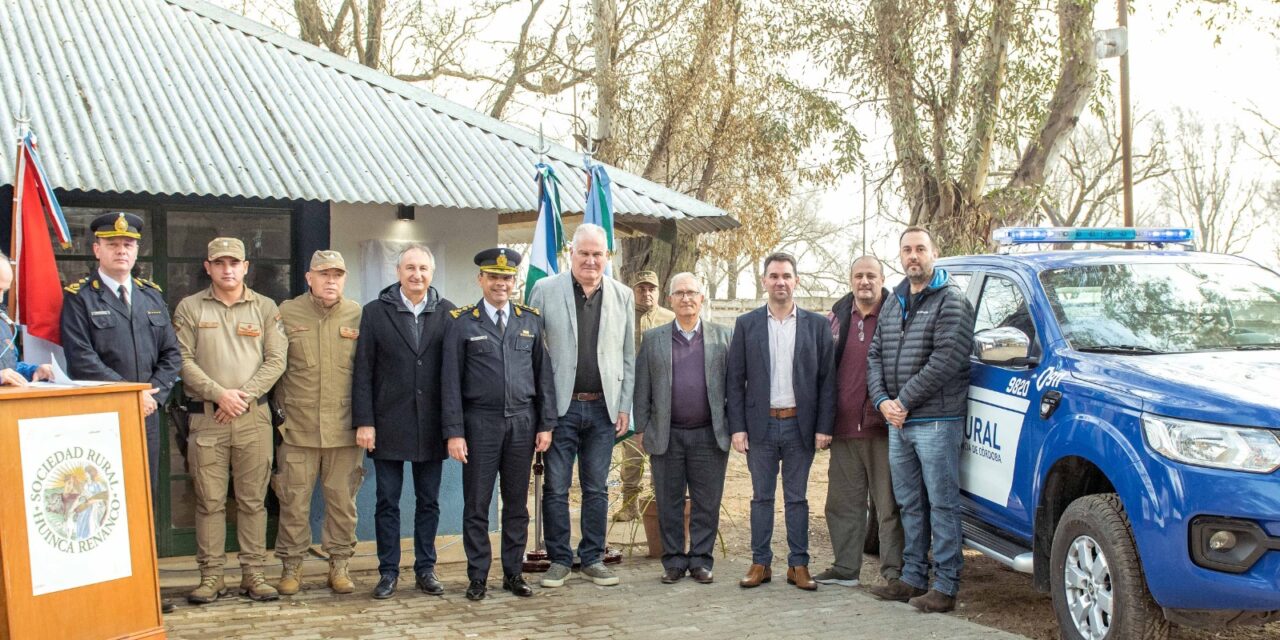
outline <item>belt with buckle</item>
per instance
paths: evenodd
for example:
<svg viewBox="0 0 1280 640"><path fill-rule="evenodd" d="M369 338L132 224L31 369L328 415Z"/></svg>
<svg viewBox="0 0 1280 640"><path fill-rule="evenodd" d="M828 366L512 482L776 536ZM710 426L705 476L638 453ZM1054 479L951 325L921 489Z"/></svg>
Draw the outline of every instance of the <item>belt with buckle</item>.
<svg viewBox="0 0 1280 640"><path fill-rule="evenodd" d="M769 414L771 418L780 419L786 419L795 417L797 414L797 409L793 406L788 408L770 408Z"/></svg>
<svg viewBox="0 0 1280 640"><path fill-rule="evenodd" d="M603 394L598 392L594 392L590 393L575 393L571 396L574 401L585 402L589 402L601 400L603 398Z"/></svg>
<svg viewBox="0 0 1280 640"><path fill-rule="evenodd" d="M207 412L212 413L216 412L216 402L210 402L209 403L194 401L190 401L183 404L187 411L192 414L202 414L206 413L206 404L211 405L214 407ZM268 400L266 394L256 399L256 404L260 405L265 404Z"/></svg>

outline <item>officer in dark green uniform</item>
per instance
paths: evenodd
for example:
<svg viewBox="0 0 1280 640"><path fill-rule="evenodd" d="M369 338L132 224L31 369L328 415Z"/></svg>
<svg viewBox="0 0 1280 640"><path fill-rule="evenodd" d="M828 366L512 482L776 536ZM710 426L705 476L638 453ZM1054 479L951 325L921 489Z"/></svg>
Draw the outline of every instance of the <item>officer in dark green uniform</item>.
<svg viewBox="0 0 1280 640"><path fill-rule="evenodd" d="M443 428L450 456L463 463L464 539L470 583L465 595L472 600L483 600L492 556L488 515L496 477L501 478L503 540L501 550L504 589L524 598L533 595L521 572L528 527L527 494L533 453L548 449L557 419L552 366L544 344L543 323L536 309L510 301L521 256L511 249L495 248L480 252L474 259L480 270L477 279L484 296L479 303L453 310L445 334L443 350Z"/></svg>
<svg viewBox="0 0 1280 640"><path fill-rule="evenodd" d="M113 211L91 221L90 228L95 237L92 248L99 265L92 273L66 287L61 318L61 339L70 378L85 380L143 382L152 386L143 396L149 469L153 500L158 494L160 436L158 408L164 404L179 374L181 357L174 329L160 287L152 282L132 275L139 253L143 222L137 215ZM174 609L166 600L161 608L166 614Z"/></svg>

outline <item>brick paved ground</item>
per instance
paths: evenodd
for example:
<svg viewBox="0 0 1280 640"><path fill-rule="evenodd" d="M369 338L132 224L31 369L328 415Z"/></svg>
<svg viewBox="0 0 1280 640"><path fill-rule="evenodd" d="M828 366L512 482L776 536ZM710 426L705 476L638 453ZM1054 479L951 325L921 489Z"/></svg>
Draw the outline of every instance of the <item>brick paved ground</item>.
<svg viewBox="0 0 1280 640"><path fill-rule="evenodd" d="M500 568L495 560L489 598L478 604L465 600L465 560L458 535L438 538L439 574L448 592L442 599L415 592L412 581L412 539L404 540L401 591L391 600L375 601L367 594L377 580L374 543L359 543L352 564L359 586L356 594L335 597L324 585L325 560L312 556L304 565L304 592L273 603L253 603L237 595L200 608L187 605L183 596L200 581L193 557L162 559L160 571L164 595L179 605L177 612L164 618L171 640L246 639L538 638L790 638L900 638L912 640L1022 637L984 627L950 615L922 615L906 604L880 602L860 589L824 585L814 594L786 585L783 574L770 584L747 591L735 585L750 561L747 519L751 490L744 457L734 453L730 458L713 585L699 585L687 579L675 585L660 584L661 563L645 558L644 529L638 522L612 525L608 543L627 555L616 568L623 581L618 587L599 587L575 577L563 589L538 589L534 598L520 600L500 590ZM812 571L826 568L832 554L823 518L827 455L821 454L815 462L810 485ZM782 500L778 499L773 549L785 558ZM862 580L879 582L877 559L868 556L863 568ZM239 582L238 562L233 555L227 562L227 583L234 588ZM274 582L279 577L279 562L271 558L267 576ZM577 511L572 518L576 541ZM774 569L786 572L777 560ZM610 497L619 499L614 485ZM537 574L528 575L536 585Z"/></svg>
<svg viewBox="0 0 1280 640"><path fill-rule="evenodd" d="M392 600L374 601L367 593L375 578L374 573L362 573L359 593L337 597L324 588L321 576L308 577L303 593L272 603L254 603L236 596L201 607L182 605L164 620L171 640L240 638L247 639L540 638L815 638L994 639L1019 637L949 616L920 614L908 605L880 602L861 590L823 585L816 593L801 592L778 575L774 582L749 591L735 585L746 567L745 561L717 560L715 585L698 585L687 578L676 585L663 585L656 579L662 569L657 561L638 557L626 559L618 570L623 582L617 587L598 587L575 576L562 589L536 589L535 598L514 598L491 581L489 598L476 604L465 599L465 566L450 563L439 570L447 591L444 597L432 597L413 590L411 580Z"/></svg>

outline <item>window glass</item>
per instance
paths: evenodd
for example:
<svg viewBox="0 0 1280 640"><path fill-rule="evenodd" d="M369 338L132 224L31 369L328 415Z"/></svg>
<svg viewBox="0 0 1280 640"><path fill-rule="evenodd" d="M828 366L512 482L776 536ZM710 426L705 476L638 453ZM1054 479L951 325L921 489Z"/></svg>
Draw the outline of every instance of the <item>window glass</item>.
<svg viewBox="0 0 1280 640"><path fill-rule="evenodd" d="M152 244L150 230L153 229L151 212L145 210L91 207L64 207L63 211L72 237L72 247L64 249L54 240L55 256L70 255L93 255L92 245L95 239L89 228L90 222L104 213L122 211L140 216L144 223L139 253L140 259L151 254Z"/></svg>
<svg viewBox="0 0 1280 640"><path fill-rule="evenodd" d="M247 213L230 213L215 211L171 211L166 214L168 254L172 258L204 258L207 254L207 245L214 237L231 237L240 239L245 245L247 258L251 261L261 258L288 258L291 254L291 217L288 211L270 211Z"/></svg>
<svg viewBox="0 0 1280 640"><path fill-rule="evenodd" d="M983 284L981 296L976 311L975 333L988 329L1002 327L1011 327L1019 329L1035 343L1036 331L1025 297L1017 284L1007 278L996 276L988 276Z"/></svg>
<svg viewBox="0 0 1280 640"><path fill-rule="evenodd" d="M969 273L959 273L949 272L951 280L959 287L962 292L967 292L973 275Z"/></svg>

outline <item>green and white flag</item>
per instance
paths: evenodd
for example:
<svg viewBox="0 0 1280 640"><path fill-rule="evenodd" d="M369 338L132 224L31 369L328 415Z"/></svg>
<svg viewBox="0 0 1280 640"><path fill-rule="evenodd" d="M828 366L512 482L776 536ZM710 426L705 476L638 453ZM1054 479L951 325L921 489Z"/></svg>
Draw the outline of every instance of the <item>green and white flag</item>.
<svg viewBox="0 0 1280 640"><path fill-rule="evenodd" d="M536 181L538 188L538 212L529 261L529 267L525 284L525 295L532 291L534 285L539 279L560 273L558 258L564 243L564 234L561 218L562 209L559 193L559 181L552 167L544 163L538 163Z"/></svg>

